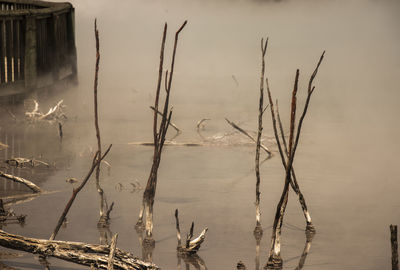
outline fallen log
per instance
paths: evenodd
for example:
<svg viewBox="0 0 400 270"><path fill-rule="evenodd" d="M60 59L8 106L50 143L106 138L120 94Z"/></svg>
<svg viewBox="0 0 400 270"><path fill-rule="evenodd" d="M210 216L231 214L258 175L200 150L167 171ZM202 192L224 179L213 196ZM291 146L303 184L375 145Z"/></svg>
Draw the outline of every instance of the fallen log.
<svg viewBox="0 0 400 270"><path fill-rule="evenodd" d="M21 183L25 185L29 188L35 193L39 193L43 191L36 185L30 181L21 177L18 177L13 175L7 174L2 171L0 171L0 177L2 177L11 180L15 182Z"/></svg>
<svg viewBox="0 0 400 270"><path fill-rule="evenodd" d="M99 269L107 269L110 250L110 246L106 245L90 244L79 242L60 241L31 238L25 237L18 235L10 234L4 231L0 230L0 245L4 247L27 252L44 256L49 256L87 266L93 266ZM131 270L152 270L161 269L155 265L156 264L143 262L130 253L116 248L114 254L113 261L112 261L114 269Z"/></svg>

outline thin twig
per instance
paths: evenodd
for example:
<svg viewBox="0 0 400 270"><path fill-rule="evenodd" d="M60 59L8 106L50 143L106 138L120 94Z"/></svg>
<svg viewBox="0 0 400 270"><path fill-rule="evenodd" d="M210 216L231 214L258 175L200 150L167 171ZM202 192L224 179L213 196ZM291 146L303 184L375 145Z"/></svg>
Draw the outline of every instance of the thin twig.
<svg viewBox="0 0 400 270"><path fill-rule="evenodd" d="M177 132L177 133L181 133L182 132L174 123L170 123L169 125L174 128ZM156 112L162 117L164 115L159 111ZM149 107L154 111L156 109L152 106Z"/></svg>
<svg viewBox="0 0 400 270"><path fill-rule="evenodd" d="M263 39L261 39L262 65L261 71L260 86L259 108L258 123L258 130L256 144L255 164L256 182L256 226L255 231L260 232L261 228L261 224L260 217L261 219L260 206L260 179L261 181L260 172L260 155L261 139L263 127L262 121L264 109L264 88L265 66L265 55L267 50L268 42L268 37L264 45ZM270 152L267 153L270 155Z"/></svg>
<svg viewBox="0 0 400 270"><path fill-rule="evenodd" d="M243 129L233 122L226 118L225 119L232 127L236 129L243 134L249 138L254 142L257 143L256 139L251 135ZM272 155L272 153L264 144L260 143L260 147L269 155L270 158Z"/></svg>
<svg viewBox="0 0 400 270"><path fill-rule="evenodd" d="M94 27L96 44L96 61L95 68L94 89L94 105L95 125L96 135L98 147L99 154L101 157L101 142L99 126L98 115L98 104L97 95L98 89L97 91L98 85L98 75L100 58L99 45L100 47L99 40L99 33L97 27L97 19L95 19Z"/></svg>

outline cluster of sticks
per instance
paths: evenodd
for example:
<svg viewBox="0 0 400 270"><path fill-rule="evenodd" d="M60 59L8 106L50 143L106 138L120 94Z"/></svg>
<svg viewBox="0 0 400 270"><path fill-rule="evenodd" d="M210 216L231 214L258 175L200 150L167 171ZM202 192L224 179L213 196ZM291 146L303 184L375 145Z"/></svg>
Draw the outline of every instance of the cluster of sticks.
<svg viewBox="0 0 400 270"><path fill-rule="evenodd" d="M186 238L185 245L182 245L179 218L178 213L178 209L176 209L175 212L176 225L177 235L177 242L178 240L177 250L180 255L192 255L196 253L200 248L201 244L204 242L206 233L208 230L208 228L205 228L200 234L197 238L193 239L194 222L192 222L189 233L188 233Z"/></svg>
<svg viewBox="0 0 400 270"><path fill-rule="evenodd" d="M274 111L274 104L272 100L271 93L269 86L268 79L266 81L269 102L275 138L277 143L280 155L285 172L285 182L281 197L277 206L273 227L270 252L266 268L271 268L282 267L282 259L280 255L281 233L282 223L288 200L289 188L290 185L298 196L306 221L306 231L313 234L315 231L304 197L299 186L294 172L293 163L296 151L298 145L303 124L309 105L312 95L315 89L313 82L317 74L320 65L324 57L325 52L323 52L314 71L311 76L308 85L307 96L303 111L296 126L297 92L298 90L299 70L296 71L294 86L292 93L290 118L289 139L287 144L284 134L281 120L280 122L278 107ZM281 139L278 134L277 123L276 118L279 118L279 123L281 134ZM297 132L295 132L295 128L297 125Z"/></svg>

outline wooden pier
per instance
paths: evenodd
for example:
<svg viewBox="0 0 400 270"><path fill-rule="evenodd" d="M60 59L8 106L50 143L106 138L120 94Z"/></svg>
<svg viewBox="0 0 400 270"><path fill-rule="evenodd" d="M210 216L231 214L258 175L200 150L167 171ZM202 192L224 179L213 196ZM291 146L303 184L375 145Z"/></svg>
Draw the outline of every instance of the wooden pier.
<svg viewBox="0 0 400 270"><path fill-rule="evenodd" d="M31 0L0 0L0 99L17 98L44 89L50 90L60 84L77 83L77 61L75 41L74 8L70 3L59 3Z"/></svg>

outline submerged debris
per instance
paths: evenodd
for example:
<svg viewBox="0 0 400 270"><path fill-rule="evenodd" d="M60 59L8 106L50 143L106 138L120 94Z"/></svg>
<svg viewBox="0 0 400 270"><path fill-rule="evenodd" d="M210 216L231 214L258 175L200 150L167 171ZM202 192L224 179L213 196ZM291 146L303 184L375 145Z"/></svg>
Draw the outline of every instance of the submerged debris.
<svg viewBox="0 0 400 270"><path fill-rule="evenodd" d="M43 165L47 167L51 167L50 166L49 164L45 162L40 160L24 158L20 157L17 157L13 158L5 160L5 164L6 162L9 166L22 167L28 166L32 167L36 167L40 165Z"/></svg>
<svg viewBox="0 0 400 270"><path fill-rule="evenodd" d="M237 270L246 270L246 268L245 264L241 261L240 260L237 264Z"/></svg>
<svg viewBox="0 0 400 270"><path fill-rule="evenodd" d="M0 224L3 223L16 222L21 224L21 225L25 223L25 219L26 215L16 215L14 211L12 210L6 210L4 207L3 201L4 200L0 199Z"/></svg>
<svg viewBox="0 0 400 270"><path fill-rule="evenodd" d="M78 179L77 179L73 177L66 179L67 184L68 183L72 183L70 184L78 182Z"/></svg>
<svg viewBox="0 0 400 270"><path fill-rule="evenodd" d="M63 110L66 106L63 104L63 100L60 100L54 107L50 107L50 108L47 113L43 113L39 111L39 103L35 100L33 100L34 104L34 108L33 110L29 112L30 111L25 112L25 119L30 123L34 123L38 122L43 121L47 122L51 124L58 123L63 123L66 119L67 121L67 117Z"/></svg>
<svg viewBox="0 0 400 270"><path fill-rule="evenodd" d="M126 187L121 183L119 183L115 185L115 189L120 192L123 190L130 190L131 193L133 193L143 189L143 188L140 183L136 180L135 179L135 183L129 183L131 186L131 188Z"/></svg>

